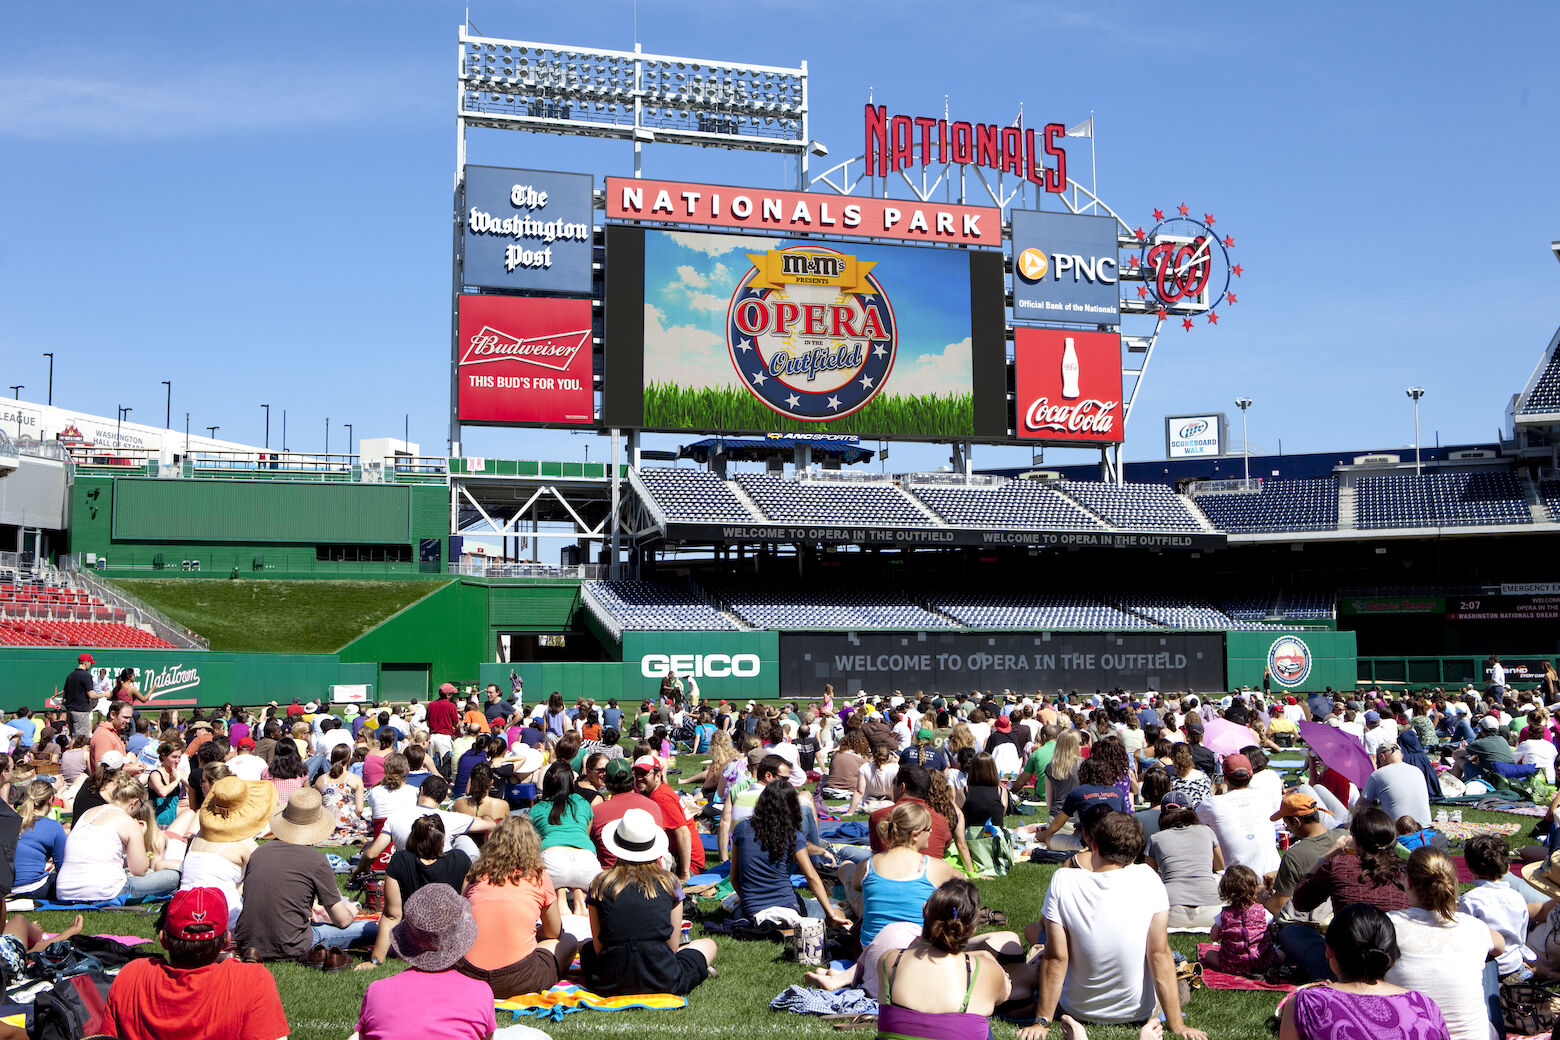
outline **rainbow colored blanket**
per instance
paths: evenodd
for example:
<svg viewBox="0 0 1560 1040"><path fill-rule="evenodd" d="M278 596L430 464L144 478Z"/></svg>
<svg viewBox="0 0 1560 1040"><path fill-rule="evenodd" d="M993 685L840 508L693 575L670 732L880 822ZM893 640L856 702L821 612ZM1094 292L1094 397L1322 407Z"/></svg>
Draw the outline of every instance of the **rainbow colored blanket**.
<svg viewBox="0 0 1560 1040"><path fill-rule="evenodd" d="M565 1015L581 1011L616 1011L634 1009L681 1009L687 1006L687 998L667 993L640 994L606 997L593 993L576 984L560 982L549 990L495 1001L495 1011L511 1011L516 1018L533 1017L558 1021Z"/></svg>

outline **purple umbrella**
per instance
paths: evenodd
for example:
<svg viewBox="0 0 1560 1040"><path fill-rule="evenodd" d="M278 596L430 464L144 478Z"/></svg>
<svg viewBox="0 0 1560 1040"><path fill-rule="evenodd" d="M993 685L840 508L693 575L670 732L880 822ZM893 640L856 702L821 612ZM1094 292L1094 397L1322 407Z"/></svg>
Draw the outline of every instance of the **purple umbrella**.
<svg viewBox="0 0 1560 1040"><path fill-rule="evenodd" d="M1297 723L1301 736L1321 761L1327 766L1346 778L1358 788L1362 789L1375 767L1360 738L1341 730L1324 724L1308 721Z"/></svg>
<svg viewBox="0 0 1560 1040"><path fill-rule="evenodd" d="M1216 717L1204 723L1202 745L1220 758L1240 752L1242 748L1259 745L1260 742L1253 731L1247 727L1221 718Z"/></svg>

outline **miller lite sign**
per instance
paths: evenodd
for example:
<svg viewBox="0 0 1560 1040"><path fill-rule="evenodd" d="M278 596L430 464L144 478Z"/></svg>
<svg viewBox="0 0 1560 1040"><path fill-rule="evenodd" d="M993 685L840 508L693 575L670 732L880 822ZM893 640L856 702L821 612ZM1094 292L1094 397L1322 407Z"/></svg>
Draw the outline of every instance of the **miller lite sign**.
<svg viewBox="0 0 1560 1040"><path fill-rule="evenodd" d="M457 363L459 420L464 423L502 423L548 425L587 425L593 423L592 301L485 295L462 295L459 300Z"/></svg>
<svg viewBox="0 0 1560 1040"><path fill-rule="evenodd" d="M1014 331L1016 404L1015 435L1022 439L1093 444L1120 443L1123 439L1123 404L1120 336L1110 333L1016 327Z"/></svg>

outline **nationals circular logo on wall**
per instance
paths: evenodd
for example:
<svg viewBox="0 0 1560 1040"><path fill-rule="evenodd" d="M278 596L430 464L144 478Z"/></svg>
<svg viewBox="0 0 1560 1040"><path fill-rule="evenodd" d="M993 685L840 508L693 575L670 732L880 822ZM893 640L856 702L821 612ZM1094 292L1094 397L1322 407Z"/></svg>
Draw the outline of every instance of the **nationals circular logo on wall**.
<svg viewBox="0 0 1560 1040"><path fill-rule="evenodd" d="M869 403L883 389L895 361L898 336L892 304L871 269L876 264L823 246L803 245L747 255L754 265L738 285L727 308L726 339L731 362L745 388L774 412L800 421L824 422L854 413Z"/></svg>
<svg viewBox="0 0 1560 1040"><path fill-rule="evenodd" d="M1269 649L1267 663L1273 682L1286 689L1294 689L1303 684L1309 676L1312 666L1312 658L1308 646L1298 637L1285 635L1276 640Z"/></svg>

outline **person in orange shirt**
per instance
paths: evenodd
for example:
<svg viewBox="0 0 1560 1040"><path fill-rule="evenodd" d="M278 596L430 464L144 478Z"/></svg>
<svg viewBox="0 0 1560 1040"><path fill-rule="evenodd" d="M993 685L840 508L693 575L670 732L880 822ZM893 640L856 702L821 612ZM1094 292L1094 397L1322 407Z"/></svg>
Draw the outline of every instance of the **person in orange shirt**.
<svg viewBox="0 0 1560 1040"><path fill-rule="evenodd" d="M89 749L90 769L95 770L102 756L110 750L118 751L128 759L125 768L126 775L136 773L142 769L139 760L127 754L124 738L133 729L134 713L130 704L116 701L112 704L108 715L97 727L92 736Z"/></svg>
<svg viewBox="0 0 1560 1040"><path fill-rule="evenodd" d="M470 701L461 721L468 727L477 726L479 732L485 734L491 732L491 728L484 713L475 701Z"/></svg>

